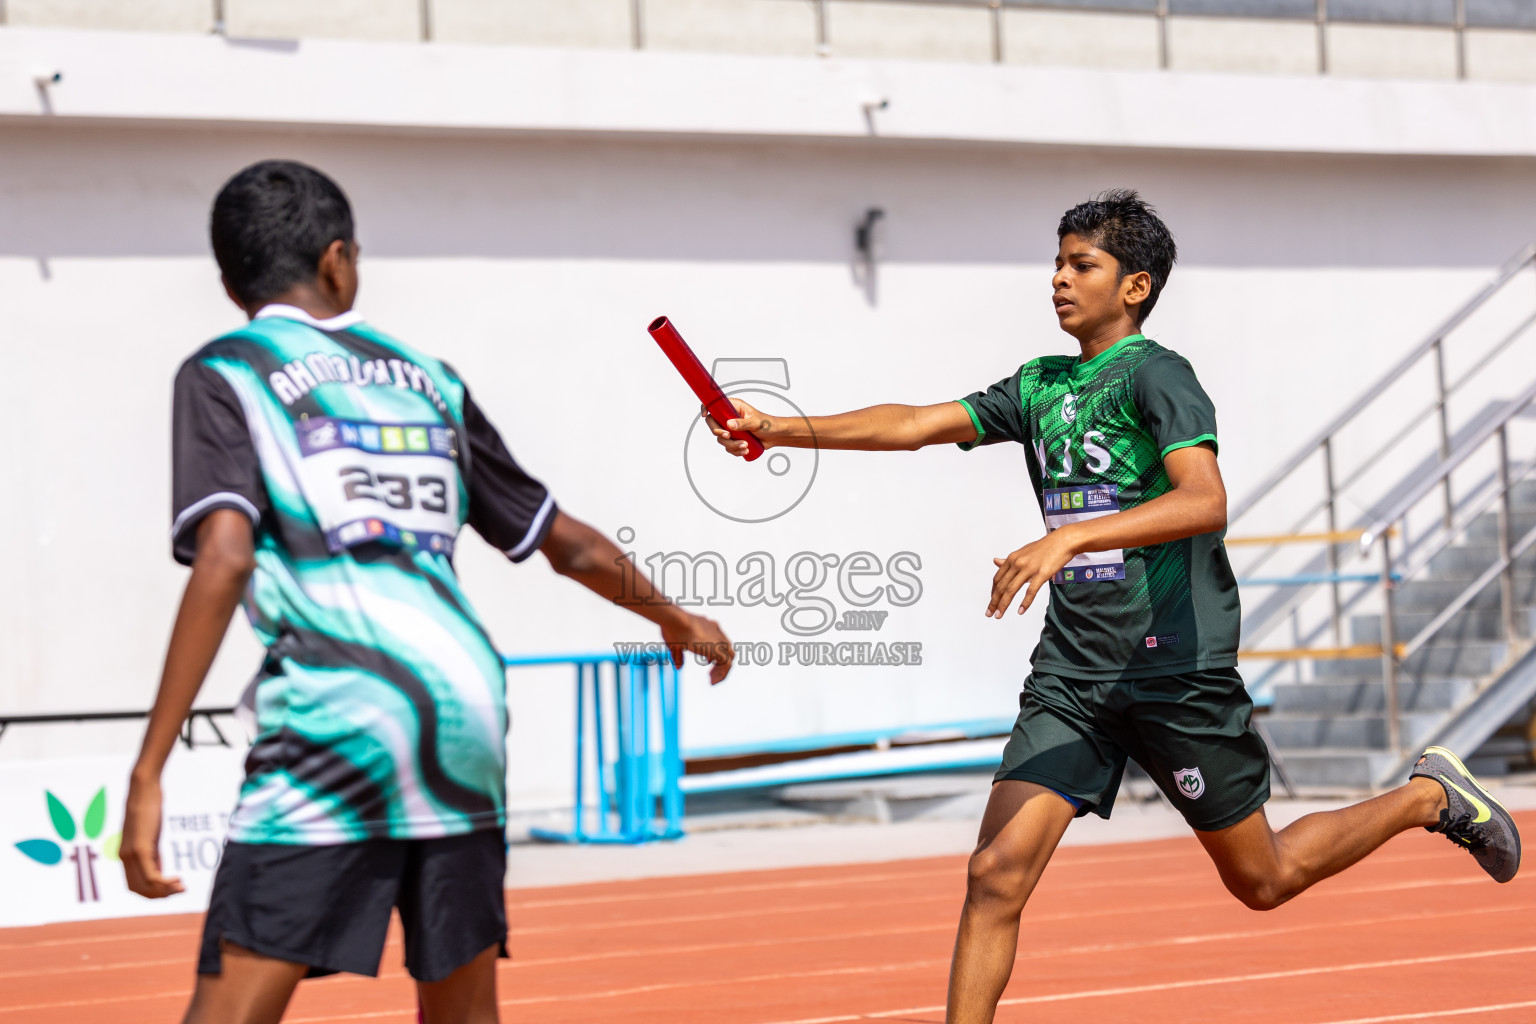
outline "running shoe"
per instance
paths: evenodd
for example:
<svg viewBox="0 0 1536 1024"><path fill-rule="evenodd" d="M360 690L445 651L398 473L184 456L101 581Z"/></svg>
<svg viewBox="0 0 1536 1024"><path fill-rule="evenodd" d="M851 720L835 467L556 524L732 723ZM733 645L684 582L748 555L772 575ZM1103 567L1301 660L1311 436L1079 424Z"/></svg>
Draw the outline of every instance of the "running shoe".
<svg viewBox="0 0 1536 1024"><path fill-rule="evenodd" d="M1415 765L1410 778L1427 777L1441 784L1447 795L1448 807L1440 812L1440 823L1425 830L1445 834L1447 838L1472 854L1479 866L1497 882L1504 883L1514 878L1519 868L1521 849L1519 834L1512 816L1481 786L1454 753L1442 747L1432 746L1427 748Z"/></svg>

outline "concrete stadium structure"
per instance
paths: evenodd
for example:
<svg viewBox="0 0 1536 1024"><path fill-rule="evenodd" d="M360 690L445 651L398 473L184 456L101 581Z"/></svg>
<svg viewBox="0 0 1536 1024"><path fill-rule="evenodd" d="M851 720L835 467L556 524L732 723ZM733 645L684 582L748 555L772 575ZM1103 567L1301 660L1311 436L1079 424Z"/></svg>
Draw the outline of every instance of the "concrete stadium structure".
<svg viewBox="0 0 1536 1024"><path fill-rule="evenodd" d="M922 643L920 666L750 666L712 692L695 671L685 676L685 748L1009 715L1039 619L983 619L991 561L1041 532L1018 452L822 455L811 490L791 513L756 525L722 519L692 493L684 453L692 405L642 329L666 312L705 356L786 359L790 400L807 410L954 398L1005 376L1028 357L1067 349L1046 300L1056 221L1064 207L1108 186L1135 185L1158 204L1179 237L1182 259L1149 332L1190 357L1219 406L1229 490L1239 496L1536 233L1536 86L1476 79L1517 78L1534 63L1520 57L1496 74L1476 55L1501 38L1514 54L1532 38L1517 29L1468 31L1470 81L1371 60L1325 77L1286 56L1286 33L1233 19L1170 21L1171 71L1129 56L1145 18L1003 9L1005 21L1061 33L1062 45L1006 52L1003 64L952 40L987 10L834 1L829 58L779 20L809 15L800 0L646 1L645 49L633 51L629 3L432 4L432 43L422 45L416 0L371 4L366 19L335 5L227 2L227 35L214 35L207 3L101 4L8 0L0 41L0 304L8 398L0 407L8 480L0 533L11 540L0 596L0 706L12 712L147 706L182 577L167 552L169 382L180 359L239 319L220 291L204 234L208 204L221 181L249 160L298 157L332 171L352 194L364 249L362 311L381 327L456 363L517 454L569 510L613 533L628 526L637 557L716 551L730 568L759 550L783 567L801 553L878 559L890 614L879 633L794 635L778 607L713 606L735 639L769 643L858 640ZM512 569L482 544L465 544L460 568L497 641L517 653L596 649L651 633L533 565ZM554 806L568 794L569 684L563 673L513 675L512 793L519 807ZM136 725L11 732L0 759L132 750ZM257 662L255 645L239 622L202 702L229 702ZM1205 32L1253 32L1269 58L1222 63L1237 43L1180 49ZM920 595L889 576L894 555L917 555ZM854 249L854 227L880 208L871 260ZM1331 25L1336 55L1350 34L1390 30ZM819 593L842 611L833 568ZM707 29L728 10L750 28ZM738 56L749 40L780 55Z"/></svg>

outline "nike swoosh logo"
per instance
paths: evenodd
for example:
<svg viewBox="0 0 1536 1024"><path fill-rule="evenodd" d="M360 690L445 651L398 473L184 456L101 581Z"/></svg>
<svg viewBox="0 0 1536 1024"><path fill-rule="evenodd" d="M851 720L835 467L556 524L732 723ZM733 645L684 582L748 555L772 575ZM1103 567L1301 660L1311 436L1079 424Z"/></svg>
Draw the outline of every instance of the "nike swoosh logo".
<svg viewBox="0 0 1536 1024"><path fill-rule="evenodd" d="M1487 804L1449 779L1442 775L1439 779L1454 789L1470 802L1478 812L1478 816L1471 820L1473 824L1485 822L1491 818L1491 812Z"/></svg>

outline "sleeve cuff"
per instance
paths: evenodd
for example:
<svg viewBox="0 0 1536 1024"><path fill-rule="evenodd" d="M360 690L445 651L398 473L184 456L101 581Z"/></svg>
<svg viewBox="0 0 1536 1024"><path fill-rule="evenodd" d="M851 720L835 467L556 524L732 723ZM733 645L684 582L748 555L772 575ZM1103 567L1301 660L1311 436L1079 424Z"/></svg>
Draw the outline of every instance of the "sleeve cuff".
<svg viewBox="0 0 1536 1024"><path fill-rule="evenodd" d="M977 435L973 441L967 442L957 442L957 447L964 451L968 451L982 444L985 437L985 431L972 405L964 398L955 400L963 407L969 416Z"/></svg>
<svg viewBox="0 0 1536 1024"><path fill-rule="evenodd" d="M206 515L218 509L227 508L242 512L251 520L253 529L260 526L261 518L260 513L254 503L244 496L234 492L218 492L207 496L189 505L176 516L171 531L173 554L178 562L190 565L195 555L195 543L188 541L187 536Z"/></svg>
<svg viewBox="0 0 1536 1024"><path fill-rule="evenodd" d="M1219 443L1215 434L1211 433L1206 433L1193 438L1168 445L1162 449L1161 456L1164 457L1172 451L1201 444L1209 441L1219 454Z"/></svg>
<svg viewBox="0 0 1536 1024"><path fill-rule="evenodd" d="M554 515L558 510L551 496L547 495L540 507L523 539L513 548L507 549L504 553L512 562L517 563L526 559L541 545L553 523Z"/></svg>

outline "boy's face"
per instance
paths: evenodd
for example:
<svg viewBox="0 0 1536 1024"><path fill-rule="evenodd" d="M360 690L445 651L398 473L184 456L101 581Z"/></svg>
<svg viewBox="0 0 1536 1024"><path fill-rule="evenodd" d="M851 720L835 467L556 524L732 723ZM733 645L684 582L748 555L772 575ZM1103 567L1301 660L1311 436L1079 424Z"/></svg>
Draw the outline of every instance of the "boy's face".
<svg viewBox="0 0 1536 1024"><path fill-rule="evenodd" d="M1077 235L1069 234L1061 239L1052 282L1055 311L1062 329L1081 341L1093 338L1101 331L1126 318L1134 322L1141 302L1145 300L1150 287L1150 275L1141 271L1121 278L1118 260Z"/></svg>

